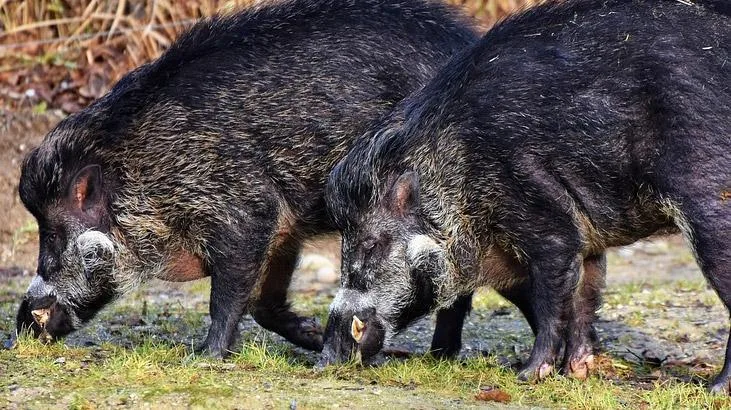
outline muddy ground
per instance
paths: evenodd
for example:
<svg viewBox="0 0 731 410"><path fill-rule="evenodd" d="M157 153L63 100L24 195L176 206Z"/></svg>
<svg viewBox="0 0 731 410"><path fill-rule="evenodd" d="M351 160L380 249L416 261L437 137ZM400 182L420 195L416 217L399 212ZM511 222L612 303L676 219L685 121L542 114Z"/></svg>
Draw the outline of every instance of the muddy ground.
<svg viewBox="0 0 731 410"><path fill-rule="evenodd" d="M661 369L667 363L691 369L688 373L669 375L650 372L631 382L638 384L651 383L661 377L672 377L692 383L703 383L705 375L718 369L723 357L723 348L727 335L728 315L716 296L705 284L691 254L679 236L664 236L609 251L608 287L597 328L607 355ZM32 218L23 208L17 196L20 163L27 152L59 118L57 114L23 115L5 113L0 115L0 338L4 339L12 332L14 311L34 271L37 248L37 229ZM206 280L191 284L152 283L119 303L121 308L94 321L90 326L69 338L67 344L78 346L94 346L106 342L132 347L143 339L148 338L191 345L200 340L205 333L208 319L191 323L175 322L175 312L196 311L203 317L207 310L207 284ZM463 356L495 355L508 364L515 364L526 357L531 340L529 328L515 309L495 296L483 294L476 302L474 311L465 326ZM326 306L333 294L338 277L338 248L337 237L309 243L303 253L293 287L297 306L314 313L324 320ZM433 318L425 318L394 340L390 349L418 355L427 349L433 327ZM148 308L169 316L174 325L143 321ZM260 335L267 334L248 318L242 324L242 333ZM317 358L309 353L297 351L311 363ZM134 329L137 338L119 329ZM266 335L272 340L282 342L276 335ZM0 391L7 388L0 379Z"/></svg>

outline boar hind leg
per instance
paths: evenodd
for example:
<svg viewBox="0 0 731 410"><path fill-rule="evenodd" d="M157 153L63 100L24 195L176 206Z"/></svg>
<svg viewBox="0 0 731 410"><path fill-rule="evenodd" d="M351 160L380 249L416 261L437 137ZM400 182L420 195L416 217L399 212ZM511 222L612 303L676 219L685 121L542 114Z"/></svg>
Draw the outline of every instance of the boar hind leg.
<svg viewBox="0 0 731 410"><path fill-rule="evenodd" d="M579 284L574 296L573 312L569 319L566 349L563 367L563 374L579 379L585 379L593 369L594 348L598 340L593 324L596 320L596 312L601 304L601 292L604 286L606 274L606 257L604 253L596 255L590 255L584 259L582 273Z"/></svg>
<svg viewBox="0 0 731 410"><path fill-rule="evenodd" d="M291 311L290 305L287 300L287 295L293 272L296 266L300 243L294 238L289 236L277 242L277 247L270 252L260 288L259 297L252 311L252 316L259 325L282 336L292 343L308 350L321 351L323 347L323 331L318 322L313 318L302 317Z"/></svg>
<svg viewBox="0 0 731 410"><path fill-rule="evenodd" d="M573 295L579 280L580 270L583 260L579 254L580 244L577 234L573 241L567 237L553 237L525 248L533 253L528 255L531 289L531 310L534 315L537 331L534 345L528 361L518 375L519 379L526 380L536 378L541 379L552 373L555 367L557 358L564 344L567 327L566 319L571 316Z"/></svg>
<svg viewBox="0 0 731 410"><path fill-rule="evenodd" d="M521 311L532 330L535 336L537 333L537 323L531 305L531 285L529 280L525 280L514 283L514 285L508 288L496 289L499 294L517 307Z"/></svg>
<svg viewBox="0 0 731 410"><path fill-rule="evenodd" d="M731 311L731 201L721 193L715 191L716 195L702 197L698 194L681 201L677 201L679 210L675 218L695 252L697 261L702 271L727 308ZM731 337L726 348L724 365L720 373L710 385L710 391L729 394L731 388Z"/></svg>
<svg viewBox="0 0 731 410"><path fill-rule="evenodd" d="M435 328L430 351L433 356L439 358L453 358L459 353L461 346L462 330L465 318L469 313L471 309L472 293L468 295L461 296L449 307L438 311Z"/></svg>

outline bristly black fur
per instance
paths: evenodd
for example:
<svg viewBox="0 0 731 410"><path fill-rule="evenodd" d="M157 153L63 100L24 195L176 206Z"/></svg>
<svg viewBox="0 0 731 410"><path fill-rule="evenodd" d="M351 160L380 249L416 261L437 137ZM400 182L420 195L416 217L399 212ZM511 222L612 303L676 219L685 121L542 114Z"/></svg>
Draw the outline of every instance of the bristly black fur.
<svg viewBox="0 0 731 410"><path fill-rule="evenodd" d="M501 21L487 33L481 41L457 54L450 60L449 69L444 70L429 83L419 94L422 98L412 97L403 101L397 110L391 112L356 142L355 148L348 152L347 157L336 166L331 174L327 192L330 212L335 224L342 229L361 214L361 210L377 202L384 193L374 179L374 175L397 175L410 168L402 162L409 153L415 138L421 145L425 134L439 139L445 130L439 128L450 115L458 115L470 106L463 105L452 111L445 110L461 93L465 92L476 64L490 58L500 59L501 55L527 52L540 55L529 56L548 62L559 61L567 66L581 63L578 58L559 46L531 49L531 38L535 36L535 41L541 42L547 29L554 35L571 32L572 26L560 23L562 16L569 12L588 16L601 10L628 9L646 10L650 7L657 8L659 13L673 13L670 9L678 0L655 0L645 3L652 6L645 6L637 0L579 0L554 2L513 15ZM731 3L726 0L702 0L693 2L685 11L693 11L685 16L675 13L676 27L686 29L709 10L731 16ZM640 13L632 18L621 17L623 21L617 28L618 34L622 23L628 26L635 24L640 25L647 13ZM593 47L600 48L607 39L597 36L586 41ZM663 24L661 17L644 21L652 25ZM506 71L522 69L519 59L515 67L500 66ZM599 26L605 24L600 18L594 23L585 23ZM413 132L416 124L421 128L418 133ZM576 81L588 80L577 76ZM708 27L711 32L720 28ZM671 32L657 27L660 32ZM627 31L628 40L633 34Z"/></svg>
<svg viewBox="0 0 731 410"><path fill-rule="evenodd" d="M603 254L608 247L625 245L651 235L679 228L691 244L701 269L726 306L731 309L731 206L725 197L731 190L731 18L727 1L625 0L570 0L536 7L500 22L477 43L454 56L425 87L409 96L359 140L330 174L326 196L332 217L343 232L343 269L353 275L342 293L370 308L394 330L410 315L422 292L412 284L412 262L434 254L443 261L424 275L440 292L420 299L423 306L431 306L433 300L450 302L479 286L523 282L508 292L529 320L537 340L520 378L542 377L557 364L568 374L583 366L591 354L592 328L606 264ZM394 180L417 180L418 174L419 202L406 212L393 212ZM728 391L731 384L731 344L727 346L724 368L710 387L715 391ZM368 259L363 251L374 239L386 238L392 251L384 258ZM334 322L351 313L344 302L332 309ZM423 229L426 220L438 233Z"/></svg>
<svg viewBox="0 0 731 410"><path fill-rule="evenodd" d="M212 80L232 87L237 71L254 73L260 69L265 71L274 63L272 58L301 46L303 41L315 43L313 58L329 59L338 57L338 50L368 33L379 33L374 37L389 38L387 27L414 33L425 42L447 44L455 42L454 51L474 40L474 34L458 23L459 17L443 5L431 1L321 0L287 0L276 6L253 7L235 14L204 19L180 37L159 59L138 68L121 79L109 93L86 110L73 116L61 124L69 134L85 133L86 137L57 141L54 148L35 151L27 159L27 169L45 170L41 174L22 178L21 197L32 209L58 194L57 189L65 182L56 165L65 162L90 163L105 158L86 158L98 149L119 144L119 139L130 138L129 132L142 112L156 104L170 100L186 105L198 106L206 101L202 96L210 86L206 83ZM393 63L401 70L377 75L380 80L390 85L381 92L385 101L398 101L405 95L397 90L410 82L408 65L417 61L408 61L408 50L398 50ZM225 69L232 77L229 82L219 74ZM278 81L285 88L287 79L283 72ZM426 78L426 67L417 67L421 77ZM386 45L383 55L390 54ZM321 41L330 37L334 41ZM73 169L63 174L73 174ZM346 71L353 67L341 67Z"/></svg>
<svg viewBox="0 0 731 410"><path fill-rule="evenodd" d="M262 4L230 16L206 18L180 37L160 58L127 74L109 93L82 111L63 120L24 161L20 186L20 199L39 221L42 241L38 268L52 278L70 262L60 263L59 250L76 241L69 233L101 228L77 221L69 211L71 179L88 165L101 167L105 211L93 214L109 216L100 224L110 229L127 255L114 270L120 282L128 283L188 270L194 275L212 275L211 315L213 323L204 347L214 355L225 355L233 340L239 318L250 305L256 321L301 346L317 350L322 345L318 324L289 310L287 290L303 239L333 231L324 203L324 185L328 173L356 137L405 96L424 85L449 56L478 39L474 30L448 6L433 0L284 0ZM249 301L254 287L259 289L258 301ZM58 242L47 238L63 236Z"/></svg>

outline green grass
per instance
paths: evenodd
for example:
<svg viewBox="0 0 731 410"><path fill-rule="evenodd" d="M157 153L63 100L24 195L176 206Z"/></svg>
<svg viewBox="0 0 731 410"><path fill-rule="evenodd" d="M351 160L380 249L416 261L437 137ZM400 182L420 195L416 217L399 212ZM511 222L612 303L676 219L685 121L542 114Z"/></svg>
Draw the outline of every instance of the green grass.
<svg viewBox="0 0 731 410"><path fill-rule="evenodd" d="M225 408L232 407L287 407L293 400L305 407L328 407L333 404L363 408L406 405L416 397L423 407L440 407L452 403L479 405L473 397L482 385L497 386L511 395L511 405L582 408L587 409L628 408L700 408L731 404L728 399L708 395L701 386L671 381L659 382L647 387L634 386L631 380L642 369L631 369L623 374L624 381L612 376L616 371L613 360L605 356L599 375L584 382L554 376L539 384L518 383L513 371L501 367L494 358L484 357L452 362L419 357L404 361L395 361L379 367L363 368L352 364L329 368L318 373L285 346L254 342L246 343L241 351L225 363L191 355L185 347L146 342L131 349L106 344L94 349L65 347L62 343L46 346L31 340L22 340L16 350L0 352L0 362L8 366L8 375L0 392L0 406L9 406L20 389L24 404L33 407L59 406L73 408L90 408L125 405L136 406L142 403L163 407L175 405Z"/></svg>
<svg viewBox="0 0 731 410"><path fill-rule="evenodd" d="M719 370L714 365L690 369L687 365L670 365L659 368L607 354L599 355L597 373L584 383L555 375L540 383L518 383L514 370L504 366L496 356L479 356L457 361L442 361L418 355L406 360L393 360L379 367L363 367L353 363L330 367L320 372L313 369L313 355L306 354L256 328L245 331L243 347L224 362L192 354L191 342L198 339L205 328L203 320L207 310L205 284L190 284L184 291L194 300L185 306L175 301L156 302L153 290L140 291L105 312L85 330L90 335L106 333L108 341L89 347L74 347L61 343L44 345L37 341L23 338L14 350L0 350L0 407L93 409L115 407L192 408L288 408L294 403L300 408L433 408L482 406L490 404L474 399L481 386L497 387L511 395L510 406L591 409L629 409L720 408L731 405L729 398L709 395L702 382ZM708 290L694 281L670 286L628 285L608 290L608 310L613 309L613 303L627 305L630 301L643 310L676 300L679 293L690 299L702 299ZM4 330L11 327L16 305L27 281L0 282L0 322ZM487 317L492 310L508 307L508 303L492 292L480 292L475 301L475 318ZM295 303L301 312L325 319L329 298L296 296ZM134 321L145 326L129 326Z"/></svg>
<svg viewBox="0 0 731 410"><path fill-rule="evenodd" d="M13 232L12 243L12 249L14 252L16 248L28 242L32 237L37 237L38 231L38 227L37 222L33 219L28 219L24 224Z"/></svg>

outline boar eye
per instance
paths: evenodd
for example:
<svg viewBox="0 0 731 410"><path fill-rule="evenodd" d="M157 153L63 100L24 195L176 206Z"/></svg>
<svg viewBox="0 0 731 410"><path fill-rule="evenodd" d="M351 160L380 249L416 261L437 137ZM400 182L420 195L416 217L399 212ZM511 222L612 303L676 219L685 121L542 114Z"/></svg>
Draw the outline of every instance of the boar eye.
<svg viewBox="0 0 731 410"><path fill-rule="evenodd" d="M374 252L374 248L375 250L377 246L377 241L374 239L368 239L363 242L361 246L362 248L362 252L363 260L364 262L369 260Z"/></svg>
<svg viewBox="0 0 731 410"><path fill-rule="evenodd" d="M388 238L383 236L378 238L371 238L366 240L362 243L363 261L366 262L373 258L382 256L385 251L387 247L389 242Z"/></svg>
<svg viewBox="0 0 731 410"><path fill-rule="evenodd" d="M45 239L46 243L50 244L54 244L56 242L57 238L57 234L55 231L48 230L44 231L43 231L41 236Z"/></svg>

